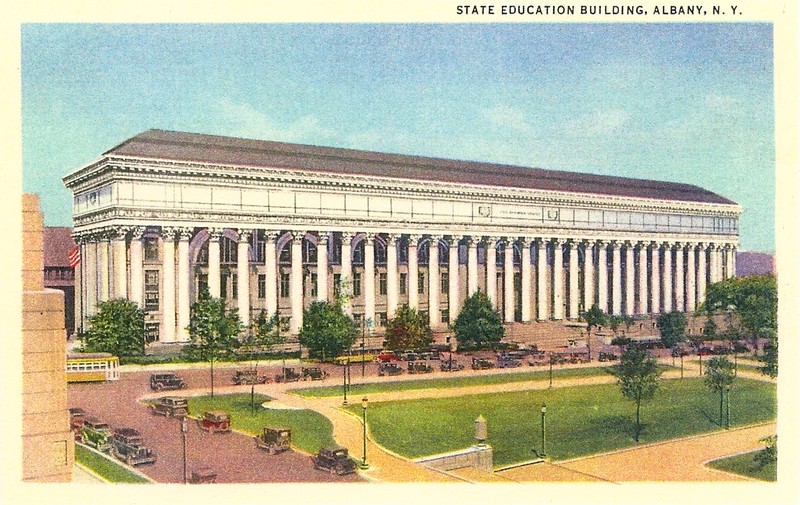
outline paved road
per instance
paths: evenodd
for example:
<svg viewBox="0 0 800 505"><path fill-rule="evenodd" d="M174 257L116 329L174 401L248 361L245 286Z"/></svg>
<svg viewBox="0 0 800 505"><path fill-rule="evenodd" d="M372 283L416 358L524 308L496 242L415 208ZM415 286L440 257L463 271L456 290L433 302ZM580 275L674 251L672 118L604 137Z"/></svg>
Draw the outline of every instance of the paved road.
<svg viewBox="0 0 800 505"><path fill-rule="evenodd" d="M90 415L98 417L113 427L133 427L141 432L146 444L158 453L158 461L151 465L141 465L136 468L158 482L182 482L182 448L179 422L175 419L152 415L137 399L151 392L149 386L149 372L122 373L119 381L103 383L69 384L68 389L68 402L70 407L81 407ZM187 467L189 471L200 465L208 465L218 473L217 482L354 482L363 480L357 475L337 477L313 468L309 456L291 450L274 456L256 448L251 437L236 433L224 434L203 432L194 423L190 423L187 435ZM186 380L188 388L209 388L208 369L182 370L180 375ZM229 384L231 371L221 371L215 382ZM242 391L250 390L246 387L240 387Z"/></svg>

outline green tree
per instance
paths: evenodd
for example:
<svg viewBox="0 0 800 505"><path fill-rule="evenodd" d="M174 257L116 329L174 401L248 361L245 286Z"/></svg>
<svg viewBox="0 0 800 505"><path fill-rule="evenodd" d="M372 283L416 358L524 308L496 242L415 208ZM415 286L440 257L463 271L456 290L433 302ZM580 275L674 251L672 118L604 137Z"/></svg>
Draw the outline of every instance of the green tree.
<svg viewBox="0 0 800 505"><path fill-rule="evenodd" d="M89 319L89 330L83 334L83 343L85 351L94 352L107 352L119 357L144 355L145 313L133 302L123 299L113 299L99 304L97 313Z"/></svg>
<svg viewBox="0 0 800 505"><path fill-rule="evenodd" d="M724 396L726 392L732 384L735 378L734 364L723 356L715 356L708 361L705 374L705 383L712 391L720 393L719 425L723 426L724 402Z"/></svg>
<svg viewBox="0 0 800 505"><path fill-rule="evenodd" d="M598 304L594 304L589 310L580 314L580 319L587 323L587 346L589 354L589 359L591 362L591 343L592 329L601 327L608 324L609 318L607 314L599 308Z"/></svg>
<svg viewBox="0 0 800 505"><path fill-rule="evenodd" d="M661 340L665 347L674 348L677 344L686 340L686 335L687 320L684 312L672 311L672 312L661 314L657 321L657 326L660 331Z"/></svg>
<svg viewBox="0 0 800 505"><path fill-rule="evenodd" d="M191 307L189 330L191 343L183 352L191 359L210 362L211 390L211 396L214 396L214 363L218 360L233 356L240 343L239 338L245 328L236 310L227 308L225 300L218 298L212 298L206 290L202 290L198 299Z"/></svg>
<svg viewBox="0 0 800 505"><path fill-rule="evenodd" d="M771 435L773 436L764 437L758 441L766 445L766 447L755 454L754 461L761 467L768 465L777 463L777 435Z"/></svg>
<svg viewBox="0 0 800 505"><path fill-rule="evenodd" d="M392 350L411 349L420 349L427 348L433 341L433 334L429 324L428 319L419 314L417 310L404 305L398 309L394 317L387 322L385 347Z"/></svg>
<svg viewBox="0 0 800 505"><path fill-rule="evenodd" d="M652 398L658 389L658 380L662 373L657 364L656 360L648 356L645 350L629 349L623 353L618 364L610 368L610 373L616 377L623 396L627 399L636 402L636 417L635 440L639 441L641 431L640 414L642 402Z"/></svg>
<svg viewBox="0 0 800 505"><path fill-rule="evenodd" d="M254 380L251 383L251 410L255 412L255 403L254 390L258 369L258 361L257 356L266 349L269 349L278 344L285 342L285 338L280 331L280 324L279 313L277 312L271 317L267 317L266 311L262 309L259 314L252 322L242 342L243 346L247 350L250 355L252 363L251 368Z"/></svg>
<svg viewBox="0 0 800 505"><path fill-rule="evenodd" d="M759 359L764 365L758 368L761 373L775 379L778 374L778 341L776 337L772 338L771 345L765 347L763 355Z"/></svg>
<svg viewBox="0 0 800 505"><path fill-rule="evenodd" d="M777 289L775 275L755 275L744 277L727 279L710 285L707 290L706 300L702 308L709 314L719 310L731 310L737 314L743 331L754 343L753 347L757 352L757 339L766 335L773 333L777 330Z"/></svg>
<svg viewBox="0 0 800 505"><path fill-rule="evenodd" d="M300 343L308 348L310 357L324 360L341 355L354 344L359 334L358 329L354 321L346 314L338 303L332 303L317 301L311 304L304 312L303 323L299 336Z"/></svg>
<svg viewBox="0 0 800 505"><path fill-rule="evenodd" d="M476 349L488 347L499 342L503 338L505 330L499 312L495 309L487 296L482 291L478 291L465 300L461 311L451 327L460 348L469 349Z"/></svg>

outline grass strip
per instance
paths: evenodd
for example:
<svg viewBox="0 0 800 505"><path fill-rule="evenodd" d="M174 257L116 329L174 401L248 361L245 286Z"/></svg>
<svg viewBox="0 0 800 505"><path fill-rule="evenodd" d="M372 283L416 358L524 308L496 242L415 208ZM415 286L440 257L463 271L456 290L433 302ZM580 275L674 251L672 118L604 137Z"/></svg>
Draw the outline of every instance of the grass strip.
<svg viewBox="0 0 800 505"><path fill-rule="evenodd" d="M131 471L124 466L113 461L81 445L75 444L75 460L83 466L88 468L109 482L118 483L149 483L150 481Z"/></svg>
<svg viewBox="0 0 800 505"><path fill-rule="evenodd" d="M282 426L289 427L292 431L292 446L308 453L316 453L320 448L334 444L332 432L333 428L331 422L319 413L309 410L283 410L262 408L261 404L271 400L268 396L255 394L255 412L251 409L250 394L244 392L239 394L193 397L188 398L190 416L199 417L207 410L223 410L231 416L232 425L234 429L254 435L259 435L263 433L263 428L267 426Z"/></svg>
<svg viewBox="0 0 800 505"><path fill-rule="evenodd" d="M635 404L623 398L617 384L600 384L549 389L443 398L370 403L367 414L370 433L378 443L406 457L413 458L463 449L473 444L474 421L480 414L487 420L489 436L487 442L494 448L494 465L501 466L529 460L541 449L541 406L546 403L546 455L556 461L634 446ZM720 430L719 419L719 396L708 389L701 378L662 380L654 399L643 403L641 412L642 434L639 445ZM774 384L740 378L734 382L731 398L731 426L740 426L773 420L776 414L776 389ZM354 413L361 415L361 405L348 407Z"/></svg>
<svg viewBox="0 0 800 505"><path fill-rule="evenodd" d="M751 478L771 482L777 481L777 463L772 463L761 466L752 459L760 451L751 452L712 461L707 466L727 472L745 476Z"/></svg>

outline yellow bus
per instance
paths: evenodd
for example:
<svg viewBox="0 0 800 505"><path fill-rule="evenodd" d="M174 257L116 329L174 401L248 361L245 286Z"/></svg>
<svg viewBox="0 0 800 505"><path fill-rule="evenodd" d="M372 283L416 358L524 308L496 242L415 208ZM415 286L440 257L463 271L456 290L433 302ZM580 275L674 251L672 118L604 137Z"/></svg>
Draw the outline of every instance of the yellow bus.
<svg viewBox="0 0 800 505"><path fill-rule="evenodd" d="M68 353L66 363L67 382L92 382L114 380L119 380L119 358L114 356L109 353Z"/></svg>

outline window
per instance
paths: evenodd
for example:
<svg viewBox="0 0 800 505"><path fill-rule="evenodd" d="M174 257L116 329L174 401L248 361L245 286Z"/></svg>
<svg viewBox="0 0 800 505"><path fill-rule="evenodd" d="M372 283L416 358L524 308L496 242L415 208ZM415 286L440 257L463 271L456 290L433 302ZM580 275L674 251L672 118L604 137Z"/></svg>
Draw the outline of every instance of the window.
<svg viewBox="0 0 800 505"><path fill-rule="evenodd" d="M449 309L442 309L441 312L441 323L448 323L449 321Z"/></svg>
<svg viewBox="0 0 800 505"><path fill-rule="evenodd" d="M358 328L362 328L364 324L364 314L362 313L353 313L353 318L355 323Z"/></svg>
<svg viewBox="0 0 800 505"><path fill-rule="evenodd" d="M159 310L159 271L155 270L145 270L145 310Z"/></svg>
<svg viewBox="0 0 800 505"><path fill-rule="evenodd" d="M418 294L424 294L425 290L425 277L423 273L418 273Z"/></svg>
<svg viewBox="0 0 800 505"><path fill-rule="evenodd" d="M353 249L353 258L352 265L363 265L365 256L364 251L364 247L365 243L362 239Z"/></svg>
<svg viewBox="0 0 800 505"><path fill-rule="evenodd" d="M386 295L387 293L387 273L379 273L379 294L382 295Z"/></svg>
<svg viewBox="0 0 800 505"><path fill-rule="evenodd" d="M374 258L375 264L383 265L387 263L387 245L376 239L374 247Z"/></svg>
<svg viewBox="0 0 800 505"><path fill-rule="evenodd" d="M232 275L232 297L234 298L238 298L238 274L234 273Z"/></svg>
<svg viewBox="0 0 800 505"><path fill-rule="evenodd" d="M228 279L228 275L226 274L221 274L220 279L220 297L224 300L228 298L228 291L227 287Z"/></svg>
<svg viewBox="0 0 800 505"><path fill-rule="evenodd" d="M318 293L318 277L316 273L312 273L310 274L311 280L311 296L316 297Z"/></svg>
<svg viewBox="0 0 800 505"><path fill-rule="evenodd" d="M449 273L447 272L442 272L440 278L441 289L440 293L448 293L449 291Z"/></svg>
<svg viewBox="0 0 800 505"><path fill-rule="evenodd" d="M303 244L303 264L311 264L316 263L317 259L317 246L309 241L304 239Z"/></svg>
<svg viewBox="0 0 800 505"><path fill-rule="evenodd" d="M208 275L206 274L201 274L199 275L198 276L198 283L197 287L198 293L201 293L208 290Z"/></svg>
<svg viewBox="0 0 800 505"><path fill-rule="evenodd" d="M377 315L378 322L378 326L385 327L387 324L388 319L387 316L387 312L379 312Z"/></svg>
<svg viewBox="0 0 800 505"><path fill-rule="evenodd" d="M146 342L153 342L158 340L159 336L159 330L160 324L156 322L149 322L145 324L145 338Z"/></svg>
<svg viewBox="0 0 800 505"><path fill-rule="evenodd" d="M153 237L149 237L144 239L144 261L150 261L155 262L159 261L158 239Z"/></svg>
<svg viewBox="0 0 800 505"><path fill-rule="evenodd" d="M231 239L224 236L220 238L220 262L223 264L233 264L237 262L238 254L238 243Z"/></svg>
<svg viewBox="0 0 800 505"><path fill-rule="evenodd" d="M338 297L340 294L341 274L334 274L333 277L333 283L334 297Z"/></svg>
<svg viewBox="0 0 800 505"><path fill-rule="evenodd" d="M399 276L399 291L401 295L403 295L407 294L407 273L400 273Z"/></svg>
<svg viewBox="0 0 800 505"><path fill-rule="evenodd" d="M279 264L291 264L291 250L292 244L289 240L283 247L280 252L279 257Z"/></svg>
<svg viewBox="0 0 800 505"><path fill-rule="evenodd" d="M258 298L263 299L266 297L266 275L262 274L259 274L257 280Z"/></svg>
<svg viewBox="0 0 800 505"><path fill-rule="evenodd" d="M355 298L356 297L361 295L361 274L359 273L354 273L353 276L353 285L352 294Z"/></svg>
<svg viewBox="0 0 800 505"><path fill-rule="evenodd" d="M290 287L290 275L287 273L280 273L280 295L283 299L289 297Z"/></svg>

